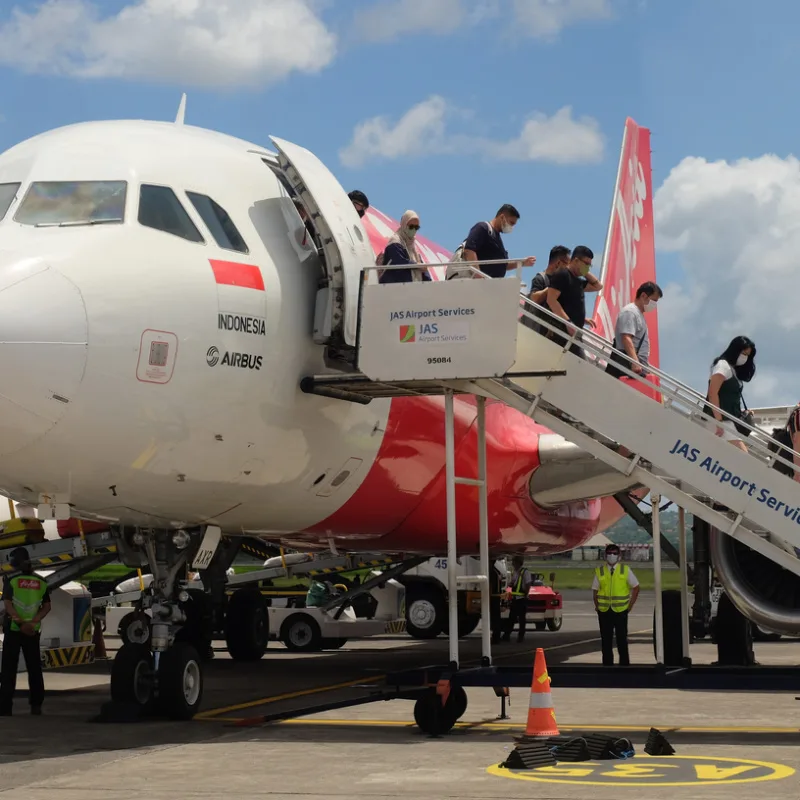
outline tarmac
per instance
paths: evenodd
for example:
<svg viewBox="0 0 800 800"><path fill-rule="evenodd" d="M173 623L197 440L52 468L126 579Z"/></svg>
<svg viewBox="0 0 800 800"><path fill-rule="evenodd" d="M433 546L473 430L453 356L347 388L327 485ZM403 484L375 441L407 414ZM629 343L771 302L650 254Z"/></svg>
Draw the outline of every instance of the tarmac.
<svg viewBox="0 0 800 800"><path fill-rule="evenodd" d="M257 797L303 799L348 797L359 800L504 798L655 798L791 798L800 796L800 704L793 693L559 688L554 676L552 690L558 727L564 735L598 732L631 739L636 753L632 759L567 763L541 769L512 771L499 767L525 729L529 690L512 687L506 719L500 719L500 702L491 689L469 688L467 712L453 731L441 738L422 734L413 722L413 702L397 700L292 717L313 704L362 697L389 671L447 661L447 639L422 642L398 635L349 642L342 650L308 655L290 653L276 642L258 664L234 665L218 642L217 657L208 665L201 713L191 723L148 721L125 725L93 722L108 696L109 662L45 673L48 692L44 717L29 717L24 696L17 698L14 718L0 718L0 795L13 792L14 800L117 800L141 794L157 800L235 795L244 800ZM496 664L532 665L535 647L544 647L548 664L601 663L596 618L585 593L566 592L563 630L529 633L523 643L498 644L492 653ZM643 593L630 621L632 662L652 665L652 594ZM761 664L796 665L800 662L800 640L757 643L756 655ZM650 758L642 750L651 726L661 730L677 752L671 756ZM461 664L476 662L481 654L478 633L461 642ZM709 641L692 644L693 663L712 663L717 650ZM284 721L262 724L259 717L279 711L288 715ZM118 642L106 640L111 657Z"/></svg>

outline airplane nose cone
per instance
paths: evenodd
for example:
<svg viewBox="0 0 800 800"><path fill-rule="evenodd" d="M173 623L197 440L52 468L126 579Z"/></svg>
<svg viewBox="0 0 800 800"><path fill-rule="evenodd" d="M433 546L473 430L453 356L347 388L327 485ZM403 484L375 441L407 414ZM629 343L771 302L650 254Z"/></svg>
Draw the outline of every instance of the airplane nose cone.
<svg viewBox="0 0 800 800"><path fill-rule="evenodd" d="M40 259L23 257L17 254L0 251L0 455L9 455L31 444L46 434L67 411L82 380L87 356L88 325L82 296L73 283Z"/></svg>

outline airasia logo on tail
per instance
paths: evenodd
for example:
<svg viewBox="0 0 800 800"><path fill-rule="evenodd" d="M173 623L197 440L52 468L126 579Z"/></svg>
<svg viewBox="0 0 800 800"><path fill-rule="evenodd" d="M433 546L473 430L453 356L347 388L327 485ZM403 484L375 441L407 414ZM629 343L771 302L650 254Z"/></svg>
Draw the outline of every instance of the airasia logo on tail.
<svg viewBox="0 0 800 800"><path fill-rule="evenodd" d="M620 310L633 299L632 295L636 285L653 277L649 275L640 281L633 276L640 258L639 245L647 225L652 226L652 219L645 218L649 189L649 131L638 127L631 119L627 121L618 181L614 191L613 213L611 222L605 273L603 277L604 286L597 304L597 332L609 340L613 340L614 326L613 322ZM640 264L645 272L655 272L645 250Z"/></svg>

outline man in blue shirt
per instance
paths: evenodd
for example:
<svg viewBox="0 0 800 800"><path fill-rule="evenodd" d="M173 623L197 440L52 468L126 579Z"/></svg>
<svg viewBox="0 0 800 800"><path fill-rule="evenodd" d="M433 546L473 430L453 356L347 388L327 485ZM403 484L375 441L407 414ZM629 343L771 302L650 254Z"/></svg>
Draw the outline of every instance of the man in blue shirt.
<svg viewBox="0 0 800 800"><path fill-rule="evenodd" d="M504 204L490 222L480 222L472 227L463 245L463 259L467 262L498 260L504 260L508 258L508 253L503 243L501 233L510 234L519 220L520 215L516 208L509 204ZM491 264L478 267L484 274L492 278L503 278L508 270L516 269L518 262L514 262ZM534 266L536 259L532 255L522 261L522 266Z"/></svg>

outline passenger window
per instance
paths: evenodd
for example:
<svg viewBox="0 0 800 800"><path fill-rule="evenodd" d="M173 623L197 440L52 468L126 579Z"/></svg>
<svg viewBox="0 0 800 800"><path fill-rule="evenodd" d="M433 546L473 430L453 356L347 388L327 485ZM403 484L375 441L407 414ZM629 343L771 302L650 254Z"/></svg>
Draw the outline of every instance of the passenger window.
<svg viewBox="0 0 800 800"><path fill-rule="evenodd" d="M227 213L222 207L209 197L201 194L187 191L187 196L210 231L217 244L222 248L243 253L249 253L247 246L235 225Z"/></svg>
<svg viewBox="0 0 800 800"><path fill-rule="evenodd" d="M21 183L6 183L4 184L0 184L0 220L4 219L9 208L16 196Z"/></svg>
<svg viewBox="0 0 800 800"><path fill-rule="evenodd" d="M196 243L204 243L204 239L194 224L173 190L168 187L153 185L141 185L138 221L144 226L166 232Z"/></svg>
<svg viewBox="0 0 800 800"><path fill-rule="evenodd" d="M32 183L14 217L17 223L39 226L91 225L103 223L122 223L124 218L127 183L123 181L53 181Z"/></svg>

